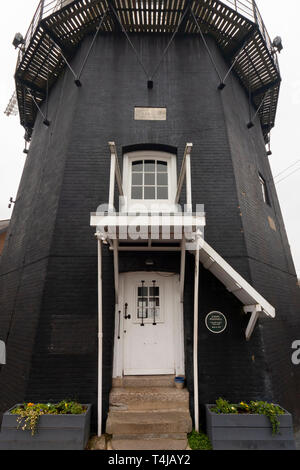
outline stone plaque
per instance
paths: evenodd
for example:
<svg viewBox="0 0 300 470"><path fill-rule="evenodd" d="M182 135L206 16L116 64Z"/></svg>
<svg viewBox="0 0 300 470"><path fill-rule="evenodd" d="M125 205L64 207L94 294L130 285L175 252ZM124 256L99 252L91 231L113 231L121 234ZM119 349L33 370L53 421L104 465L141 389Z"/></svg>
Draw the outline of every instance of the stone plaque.
<svg viewBox="0 0 300 470"><path fill-rule="evenodd" d="M134 119L137 120L153 120L162 121L166 120L167 116L167 112L166 108L144 107L135 107L134 112Z"/></svg>
<svg viewBox="0 0 300 470"><path fill-rule="evenodd" d="M227 326L227 320L224 314L220 312L216 311L212 311L206 316L205 321L206 326L210 332L218 334L224 332Z"/></svg>

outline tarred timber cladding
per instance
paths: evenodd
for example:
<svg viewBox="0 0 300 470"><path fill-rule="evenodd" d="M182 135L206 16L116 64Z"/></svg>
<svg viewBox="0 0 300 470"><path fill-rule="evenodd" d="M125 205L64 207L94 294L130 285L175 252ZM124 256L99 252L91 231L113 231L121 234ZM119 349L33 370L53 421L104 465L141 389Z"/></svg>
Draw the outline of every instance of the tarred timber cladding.
<svg viewBox="0 0 300 470"><path fill-rule="evenodd" d="M222 96L226 124L235 176L235 180L249 262L250 275L254 286L276 309L276 320L261 322L261 328L265 357L272 382L275 397L282 405L295 411L294 417L295 423L299 424L300 420L299 401L297 397L300 389L300 375L291 361L292 343L299 338L300 328L300 291L298 287L296 274L277 196L269 161L264 147L258 117L255 121L255 127L250 130L245 126L248 109L248 104L243 92L237 85L236 78L232 75L226 91ZM264 203L261 186L259 179L260 173L266 181L270 204Z"/></svg>
<svg viewBox="0 0 300 470"><path fill-rule="evenodd" d="M0 335L6 337L11 310L17 297L19 306L16 327L11 329L8 343L12 364L18 364L18 390L11 400L12 404L17 399L39 400L73 398L92 403L95 418L97 398L97 245L88 215L108 199L110 163L108 141L115 141L120 157L124 146L139 144L163 144L178 148L178 169L187 143L193 141L192 164L192 187L194 203L204 204L207 217L206 239L226 260L276 307L280 327L286 325L286 333L282 334L271 320L259 324L250 343L245 342L244 336L247 320L238 301L209 273L202 269L200 275L199 323L199 380L200 404L225 395L230 399L283 398L285 407L295 413L299 410L292 397L295 382L283 370L285 361L281 359L276 377L272 370L279 336L282 350L290 347L285 340L298 323L292 306L290 320L286 321L283 301L288 305L290 297L289 276L284 273L292 264L289 252L282 254L286 241L280 212L272 213L275 223L281 226L283 243L276 233L271 232L268 247L260 242L268 233L266 222L267 209L259 198L260 185L255 171L267 172L264 143L259 125L249 131L246 127L249 118L246 95L237 80L231 78L222 93L217 89L218 78L203 44L198 37L176 36L154 79L154 89L148 90L146 77L124 35L98 37L82 76L82 88L77 88L69 71L57 82L50 95L49 112L50 127L46 128L38 117L13 216L10 231L11 236L0 267L0 285L5 298L1 312ZM104 420L107 411L112 372L114 321L114 290L112 254L104 247L103 273L104 359ZM189 387L192 391L193 261L189 254L187 264L184 323L186 370ZM154 70L170 38L166 35L139 35L131 37L148 71ZM228 328L224 334L213 336L204 326L205 315L212 309L222 310L228 318ZM134 106L167 107L167 121L133 121ZM145 269L145 255L120 254L120 268L122 272ZM179 263L178 254L155 254L156 269L178 271ZM0 389L5 391L11 387L15 378L13 367L0 373ZM72 63L74 69L78 70L92 39L87 37ZM209 43L220 70L226 71L227 67L212 39ZM26 338L26 354L15 346L21 342L24 326L29 329ZM251 261L258 249L260 256L260 270L256 269ZM285 281L271 278L279 271L272 268L275 259ZM280 378L281 370L286 382L287 394L281 394ZM252 217L256 210L259 222L255 225ZM25 286L31 286L30 297L26 297ZM7 397L0 402L2 408L8 404ZM19 275L26 271L26 280ZM298 301L295 293L295 309Z"/></svg>

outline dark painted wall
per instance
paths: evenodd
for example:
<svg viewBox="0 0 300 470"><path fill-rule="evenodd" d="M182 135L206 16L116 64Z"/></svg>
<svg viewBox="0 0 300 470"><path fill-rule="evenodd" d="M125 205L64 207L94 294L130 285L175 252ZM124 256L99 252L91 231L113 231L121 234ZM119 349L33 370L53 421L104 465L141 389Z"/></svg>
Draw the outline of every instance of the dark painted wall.
<svg viewBox="0 0 300 470"><path fill-rule="evenodd" d="M68 69L51 91L49 106L50 127L46 128L38 117L24 171L0 268L0 338L8 342L8 364L0 372L0 401L2 410L18 401L56 400L67 397L97 404L97 248L93 230L89 226L89 217L99 204L107 202L110 161L107 141L115 141L120 155L123 147L142 143L170 145L178 149L179 170L186 142L193 142L192 165L193 202L205 205L207 217L206 240L277 307L278 320L260 322L250 343L245 343L244 334L248 319L242 312L242 306L211 274L202 269L200 275L199 328L199 388L201 404L223 395L231 400L258 398L279 400L299 418L299 404L295 403L300 371L290 366L289 342L299 325L299 292L296 288L294 271L274 187L270 185L272 208L266 207L262 200L257 171L269 179L270 173L259 123L250 131L245 127L249 119L246 95L233 75L222 93L217 90L218 80L206 50L198 37L177 35L158 71L152 91L147 89L147 79L124 35L99 37L82 75L82 88L76 88ZM107 410L112 371L114 318L113 264L111 253L104 249L103 273L104 293L104 418ZM192 393L193 259L188 254L185 300L185 348L188 385ZM162 35L132 35L132 39L149 73L154 70L169 39ZM166 122L133 121L134 106L167 106ZM228 329L221 335L211 335L204 325L205 315L212 309L222 310L228 317ZM142 270L145 265L145 253L133 256L121 254L120 271ZM179 270L178 254L154 254L156 270ZM78 70L86 54L91 38L86 38L71 66ZM225 73L226 65L213 42L208 40L218 66ZM273 218L278 228L274 233L268 224L267 214Z"/></svg>

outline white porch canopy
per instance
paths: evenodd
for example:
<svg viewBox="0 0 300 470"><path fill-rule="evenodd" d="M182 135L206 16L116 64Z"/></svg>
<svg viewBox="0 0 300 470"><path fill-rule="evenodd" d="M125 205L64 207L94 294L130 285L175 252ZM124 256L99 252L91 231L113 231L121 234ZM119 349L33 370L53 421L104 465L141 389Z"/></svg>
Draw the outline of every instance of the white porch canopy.
<svg viewBox="0 0 300 470"><path fill-rule="evenodd" d="M203 239L200 244L199 257L200 261L206 269L207 269L224 284L228 291L235 295L241 302L244 306L245 313L252 313L246 332L246 339L249 340L259 316L263 316L271 318L275 318L275 308L263 297L236 271L206 242Z"/></svg>
<svg viewBox="0 0 300 470"><path fill-rule="evenodd" d="M179 177L175 204L179 202L184 180L186 180L186 213L157 214L153 213L141 214L131 214L127 212L114 212L114 198L115 182L118 187L120 196L124 196L122 181L115 144L110 141L111 161L111 168L108 210L91 214L91 226L95 227L96 235L98 242L98 275L99 351L98 366L99 370L98 379L98 435L101 435L102 407L102 341L103 337L102 328L102 244L106 243L113 252L114 256L115 296L115 307L118 312L119 292L119 251L143 251L147 252L160 251L181 251L180 280L181 307L183 310L185 269L186 251L193 253L195 257L194 280L194 339L193 344L195 429L199 431L198 374L198 324L199 262L222 282L229 292L236 296L243 305L245 314L252 313L245 334L247 341L251 338L257 320L263 316L271 318L275 318L275 309L204 240L202 231L205 224L205 213L192 213L191 168L190 159L193 144L187 144ZM129 230L136 227L140 230ZM129 233L134 233L133 237Z"/></svg>

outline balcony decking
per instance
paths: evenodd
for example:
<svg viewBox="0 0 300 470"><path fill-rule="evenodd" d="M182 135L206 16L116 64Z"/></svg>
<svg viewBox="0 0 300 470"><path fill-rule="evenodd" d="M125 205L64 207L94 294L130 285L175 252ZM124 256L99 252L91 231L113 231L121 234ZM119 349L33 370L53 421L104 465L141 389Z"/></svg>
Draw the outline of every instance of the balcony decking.
<svg viewBox="0 0 300 470"><path fill-rule="evenodd" d="M100 29L101 34L124 30L128 33L174 33L178 28L178 34L199 34L199 25L203 34L208 34L214 37L229 65L231 65L245 88L250 91L250 96L253 104L257 108L265 139L274 125L281 79L276 53L254 0L153 0L59 0L41 0L25 38L25 44L19 54L15 78L18 103L21 123L30 137L38 110L36 105L40 105L66 65L64 57L69 60L75 55L77 46L87 34L95 32L104 14L105 16ZM216 87L220 83L216 75Z"/></svg>

